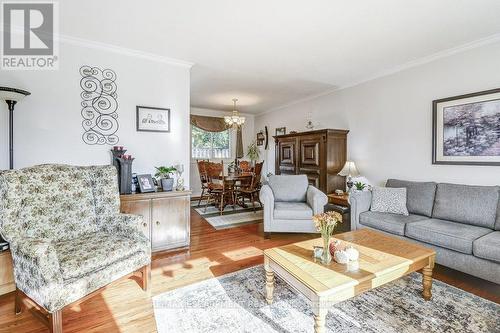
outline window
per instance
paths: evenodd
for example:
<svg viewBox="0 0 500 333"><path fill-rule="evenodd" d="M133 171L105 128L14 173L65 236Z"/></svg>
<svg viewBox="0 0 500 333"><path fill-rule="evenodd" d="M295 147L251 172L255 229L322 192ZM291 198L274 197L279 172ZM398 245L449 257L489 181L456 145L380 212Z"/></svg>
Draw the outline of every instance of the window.
<svg viewBox="0 0 500 333"><path fill-rule="evenodd" d="M213 159L230 158L230 131L226 130L221 132L212 132L206 131L195 126L191 126L192 151L191 155L193 159Z"/></svg>

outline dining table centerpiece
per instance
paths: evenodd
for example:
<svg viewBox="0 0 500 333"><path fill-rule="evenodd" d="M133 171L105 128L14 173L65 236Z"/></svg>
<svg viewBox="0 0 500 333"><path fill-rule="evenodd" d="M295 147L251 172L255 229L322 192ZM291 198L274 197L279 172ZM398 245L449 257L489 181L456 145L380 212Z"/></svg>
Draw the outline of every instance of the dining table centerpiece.
<svg viewBox="0 0 500 333"><path fill-rule="evenodd" d="M339 212L330 211L328 212L322 213L314 215L312 219L315 224L316 230L321 233L322 238L323 242L323 253L320 261L324 264L328 264L332 261L332 257L329 250L330 240L334 230L337 225L342 222L342 216Z"/></svg>

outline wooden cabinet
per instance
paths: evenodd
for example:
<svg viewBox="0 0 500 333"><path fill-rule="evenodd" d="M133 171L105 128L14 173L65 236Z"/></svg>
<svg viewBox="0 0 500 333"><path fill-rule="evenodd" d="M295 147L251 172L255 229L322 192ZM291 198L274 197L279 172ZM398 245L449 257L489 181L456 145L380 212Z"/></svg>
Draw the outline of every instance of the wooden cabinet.
<svg viewBox="0 0 500 333"><path fill-rule="evenodd" d="M161 192L140 194L124 195L121 196L121 212L126 213L135 214L144 216L144 220L139 227L142 231L151 241L152 251L159 251L172 249L189 246L190 236L190 191L174 192Z"/></svg>
<svg viewBox="0 0 500 333"><path fill-rule="evenodd" d="M13 271L13 265L12 261L11 252L8 250L0 253L0 295L2 295L13 291L16 289L14 280Z"/></svg>
<svg viewBox="0 0 500 333"><path fill-rule="evenodd" d="M337 173L342 169L347 157L347 138L348 130L325 129L313 131L275 136L276 152L276 174L306 174L310 184L318 188L326 193L332 193L336 189L345 189L345 177L338 176Z"/></svg>

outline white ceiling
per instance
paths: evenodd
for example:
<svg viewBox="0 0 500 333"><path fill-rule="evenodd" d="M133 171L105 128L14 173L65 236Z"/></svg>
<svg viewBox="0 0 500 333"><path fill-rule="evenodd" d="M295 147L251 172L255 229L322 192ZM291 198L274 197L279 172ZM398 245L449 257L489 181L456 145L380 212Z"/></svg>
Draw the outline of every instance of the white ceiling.
<svg viewBox="0 0 500 333"><path fill-rule="evenodd" d="M234 96L240 99L240 111L258 113L341 87L348 86L422 58L500 33L500 0L313 0L151 0L147 1L127 0L67 0L60 2L60 31L65 35L101 42L192 62L191 105L197 107L230 110Z"/></svg>

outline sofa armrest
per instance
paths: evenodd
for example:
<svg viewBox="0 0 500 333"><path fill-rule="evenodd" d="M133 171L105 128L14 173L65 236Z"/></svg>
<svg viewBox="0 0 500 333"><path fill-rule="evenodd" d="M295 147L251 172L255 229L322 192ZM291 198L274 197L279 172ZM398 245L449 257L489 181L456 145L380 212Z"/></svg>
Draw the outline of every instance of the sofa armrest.
<svg viewBox="0 0 500 333"><path fill-rule="evenodd" d="M17 287L29 295L46 295L63 285L63 279L57 254L55 249L51 242L47 240L34 238L23 238L14 240L10 244L11 251L14 266L15 280Z"/></svg>
<svg viewBox="0 0 500 333"><path fill-rule="evenodd" d="M264 229L266 232L266 225L268 225L272 222L274 209L274 195L269 185L262 185L262 186L259 193L259 198L263 206L264 216Z"/></svg>
<svg viewBox="0 0 500 333"><path fill-rule="evenodd" d="M107 216L101 219L101 227L102 231L109 233L117 234L124 237L143 242L150 242L143 234L139 229L139 225L143 223L143 217L139 215L129 214L116 214Z"/></svg>
<svg viewBox="0 0 500 333"><path fill-rule="evenodd" d="M369 210L371 205L372 195L371 191L357 191L355 192L351 192L349 199L351 210L351 230L355 230L359 229L359 216L361 213Z"/></svg>
<svg viewBox="0 0 500 333"><path fill-rule="evenodd" d="M312 208L313 212L313 215L317 214L325 212L324 211L324 207L328 202L328 197L321 191L313 186L309 185L307 191L306 197L308 205Z"/></svg>

